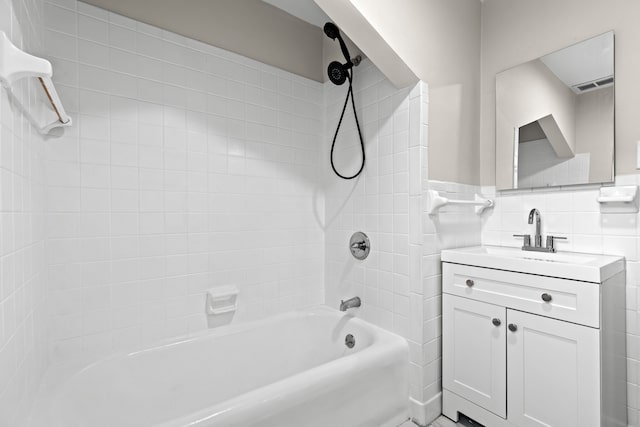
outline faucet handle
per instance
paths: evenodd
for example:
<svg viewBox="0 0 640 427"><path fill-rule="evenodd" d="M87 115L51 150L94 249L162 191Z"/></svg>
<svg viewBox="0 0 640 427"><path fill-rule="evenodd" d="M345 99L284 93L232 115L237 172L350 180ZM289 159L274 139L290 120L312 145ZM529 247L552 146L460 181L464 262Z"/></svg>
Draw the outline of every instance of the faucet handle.
<svg viewBox="0 0 640 427"><path fill-rule="evenodd" d="M567 237L562 237L558 236L548 235L546 239L546 246L549 252L556 252L555 246L554 245L554 241L557 240L567 240Z"/></svg>
<svg viewBox="0 0 640 427"><path fill-rule="evenodd" d="M531 236L528 234L515 234L512 236L517 237L522 237L523 239L523 247L531 246Z"/></svg>

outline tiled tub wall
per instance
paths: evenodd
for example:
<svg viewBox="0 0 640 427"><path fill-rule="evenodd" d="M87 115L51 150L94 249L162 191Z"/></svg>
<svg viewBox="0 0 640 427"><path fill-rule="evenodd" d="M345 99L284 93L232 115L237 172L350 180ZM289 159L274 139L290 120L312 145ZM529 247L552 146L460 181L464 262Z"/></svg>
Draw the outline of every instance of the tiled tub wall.
<svg viewBox="0 0 640 427"><path fill-rule="evenodd" d="M559 250L619 255L626 257L627 279L627 358L628 426L640 426L640 386L638 374L640 359L639 291L640 239L639 214L601 214L596 199L599 191L597 186L569 187L546 191L497 192L495 209L487 211L483 218L482 244L520 247L521 241L511 235L526 233L535 234L535 225L527 225L527 217L530 209L537 208L541 213L543 235L550 234L569 237L567 241L559 240L557 246ZM616 185L640 185L640 175L616 176ZM488 187L483 189L486 195L495 194L495 188Z"/></svg>
<svg viewBox="0 0 640 427"><path fill-rule="evenodd" d="M44 141L9 101L6 91L0 88L0 426L20 425L19 419L26 414L39 380L46 366L45 269L44 198ZM42 52L41 35L42 3L38 1L20 1L0 0L0 31L5 32L15 45L33 53ZM38 86L17 84L15 88L24 95L27 91L39 90Z"/></svg>
<svg viewBox="0 0 640 427"><path fill-rule="evenodd" d="M323 232L318 219L323 217L321 196L317 195L318 167L316 162L322 128L322 85L221 50L72 0L46 3L46 38L63 99L77 123L64 137L52 143L47 158L47 244L53 356L54 362L79 354L92 358L118 349L206 328L204 290L209 287L236 283L241 291L235 320L247 320L323 301Z"/></svg>
<svg viewBox="0 0 640 427"><path fill-rule="evenodd" d="M475 194L481 194L481 188L477 186L430 180L424 182L425 192L423 196L424 203L422 213L423 233L422 269L424 340L420 355L423 368L419 371L423 379L422 400L425 404L426 422L432 421L441 412L441 392L442 388L441 373L442 326L441 315L442 297L441 250L469 246L480 245L481 239L482 217L476 214L473 207L465 206L445 206L432 215L428 211L428 190L434 190L452 199L473 200Z"/></svg>
<svg viewBox="0 0 640 427"><path fill-rule="evenodd" d="M357 314L381 327L396 332L409 340L411 352L411 395L414 400L414 410L424 399L423 369L428 363L422 353L427 352L423 330L423 290L421 277L422 227L420 215L422 179L426 162L426 136L427 86L422 82L412 88L397 90L370 61L366 60L354 71L356 107L365 142L366 162L363 174L353 180L342 180L333 174L327 160L323 164L325 189L325 215L326 303L336 308L341 300L359 295L364 303ZM360 163L360 148L350 105L341 128L335 151L336 168L343 174L350 175L357 170ZM343 86L335 87L331 82L325 84L325 149L328 154L347 89ZM348 249L349 238L354 231L363 231L369 236L372 248L369 257L362 261L354 260Z"/></svg>
<svg viewBox="0 0 640 427"><path fill-rule="evenodd" d="M408 271L409 219L409 116L410 89L396 90L375 66L366 59L355 72L355 95L367 158L363 173L358 178L348 181L337 178L327 164L325 181L326 241L326 298L329 305L358 294L366 303L359 312L366 320L408 337L409 287ZM353 114L349 112L345 117L340 132L350 136L337 142L335 153L336 166L340 172L346 170L344 158L352 159L351 166L359 162L358 136L354 131ZM325 84L327 146L331 142L329 136L333 136L346 91L342 86L337 87L329 82ZM371 240L372 248L369 258L358 263L349 253L348 244L351 234L359 230L365 232ZM394 297L396 305L401 305L405 308L394 310Z"/></svg>

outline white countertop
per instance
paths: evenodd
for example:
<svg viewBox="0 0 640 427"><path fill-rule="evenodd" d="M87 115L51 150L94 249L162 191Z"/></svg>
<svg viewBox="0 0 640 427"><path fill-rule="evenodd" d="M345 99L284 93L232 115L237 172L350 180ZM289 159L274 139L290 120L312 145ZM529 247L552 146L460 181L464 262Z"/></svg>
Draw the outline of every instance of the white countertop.
<svg viewBox="0 0 640 427"><path fill-rule="evenodd" d="M446 262L476 266L518 272L583 281L601 283L625 269L625 262L624 257L571 252L548 253L528 251L524 251L519 248L492 246L475 246L469 247L443 250L441 256L442 261Z"/></svg>

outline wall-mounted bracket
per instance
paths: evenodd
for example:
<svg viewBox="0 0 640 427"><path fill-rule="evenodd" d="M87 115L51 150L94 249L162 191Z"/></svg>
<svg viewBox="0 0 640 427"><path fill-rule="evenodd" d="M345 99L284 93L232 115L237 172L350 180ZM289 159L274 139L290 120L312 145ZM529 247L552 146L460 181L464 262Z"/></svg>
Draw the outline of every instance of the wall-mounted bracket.
<svg viewBox="0 0 640 427"><path fill-rule="evenodd" d="M494 205L494 201L490 199L487 199L477 194L474 195L474 200L469 200L451 199L444 196L439 192L434 190L428 190L428 213L432 215L436 214L440 208L449 205L468 205L475 206L475 212L478 214L482 214L485 209L492 208Z"/></svg>
<svg viewBox="0 0 640 427"><path fill-rule="evenodd" d="M0 83L5 89L14 103L41 134L47 134L52 128L70 126L72 122L71 118L66 112L51 79L53 73L51 63L44 59L29 54L19 49L12 43L4 32L0 31ZM24 100L14 92L15 83L26 78L36 78L42 91L39 97L40 102L35 102L31 106L30 98Z"/></svg>
<svg viewBox="0 0 640 427"><path fill-rule="evenodd" d="M209 289L206 294L206 315L215 316L235 312L237 308L237 298L239 291L237 287L232 285L225 286L220 286Z"/></svg>
<svg viewBox="0 0 640 427"><path fill-rule="evenodd" d="M636 184L631 186L613 186L601 187L597 200L600 204L600 211L603 213L636 213L639 211L638 194L638 187Z"/></svg>

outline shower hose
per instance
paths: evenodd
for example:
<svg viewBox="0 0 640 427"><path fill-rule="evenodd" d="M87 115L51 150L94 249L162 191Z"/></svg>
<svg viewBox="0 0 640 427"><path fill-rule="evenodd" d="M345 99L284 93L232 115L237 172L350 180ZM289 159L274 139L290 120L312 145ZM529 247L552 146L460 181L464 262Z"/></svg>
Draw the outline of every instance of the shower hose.
<svg viewBox="0 0 640 427"><path fill-rule="evenodd" d="M362 171L365 165L365 150L361 131L357 115L353 93L352 80L353 82L352 70L348 70L348 76L349 86L338 124L332 142L330 156L331 167L336 175L343 179L348 180L356 178ZM359 170L354 174L350 176L346 176L337 171L334 162L334 150L339 130L342 123L349 100L350 97L354 115L355 121L358 133L362 156L362 161Z"/></svg>

